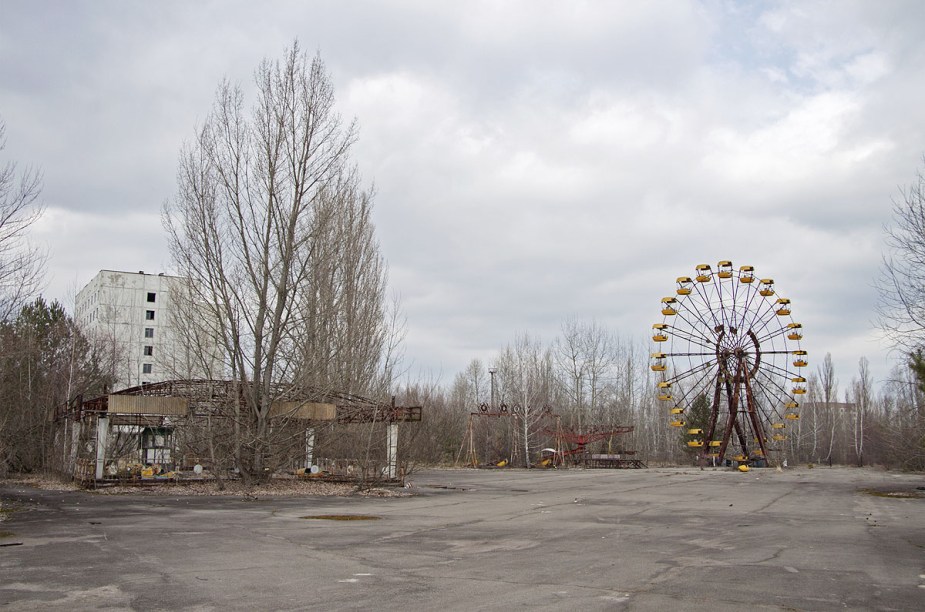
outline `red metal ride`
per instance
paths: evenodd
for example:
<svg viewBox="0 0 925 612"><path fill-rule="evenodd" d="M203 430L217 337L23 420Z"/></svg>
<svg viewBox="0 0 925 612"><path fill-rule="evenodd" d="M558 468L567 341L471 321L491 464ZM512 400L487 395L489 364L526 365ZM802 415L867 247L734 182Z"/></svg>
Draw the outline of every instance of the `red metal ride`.
<svg viewBox="0 0 925 612"><path fill-rule="evenodd" d="M593 430L582 433L560 428L555 431L547 429L544 433L556 437L558 449L555 459L558 466L565 462L570 464L604 468L625 467L644 467L639 460L627 457L627 455L636 455L634 450L620 450L603 454L592 454L587 445L619 435L630 433L634 430L634 426L618 426L605 430Z"/></svg>

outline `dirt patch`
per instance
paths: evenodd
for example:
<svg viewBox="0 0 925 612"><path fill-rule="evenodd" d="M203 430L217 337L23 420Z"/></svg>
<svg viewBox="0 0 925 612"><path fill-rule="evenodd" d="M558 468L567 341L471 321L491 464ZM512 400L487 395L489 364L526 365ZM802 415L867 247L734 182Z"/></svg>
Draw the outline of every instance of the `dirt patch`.
<svg viewBox="0 0 925 612"><path fill-rule="evenodd" d="M186 496L220 496L239 497L252 499L261 497L312 496L406 497L414 494L406 488L394 487L360 487L353 483L333 482L320 480L276 479L264 484L248 486L239 481L225 481L223 489L219 489L215 481L146 482L142 485L120 485L106 486L95 489L87 489L74 482L65 482L53 476L28 475L9 479L10 482L48 491L84 491L99 495L125 495L181 497Z"/></svg>
<svg viewBox="0 0 925 612"><path fill-rule="evenodd" d="M300 519L319 520L348 521L359 521L380 520L381 517L370 515L349 515L331 514L329 515L312 515L299 517Z"/></svg>
<svg viewBox="0 0 925 612"><path fill-rule="evenodd" d="M178 484L167 483L155 486L115 486L92 490L95 494L110 495L168 496L172 497L189 496L226 496L250 499L269 497L317 496L404 497L412 494L404 489L372 488L359 488L355 485L344 483L334 483L319 481L284 480L253 486L247 486L239 482L226 482L224 488L220 490L214 482L202 483Z"/></svg>
<svg viewBox="0 0 925 612"><path fill-rule="evenodd" d="M898 499L925 499L925 490L921 487L898 489L863 489L862 492L873 496Z"/></svg>

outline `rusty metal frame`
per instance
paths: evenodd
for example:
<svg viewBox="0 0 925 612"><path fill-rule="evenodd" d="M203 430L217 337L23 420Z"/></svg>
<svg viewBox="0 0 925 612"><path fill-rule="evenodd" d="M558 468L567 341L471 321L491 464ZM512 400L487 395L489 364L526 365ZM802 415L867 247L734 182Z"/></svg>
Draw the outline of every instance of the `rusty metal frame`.
<svg viewBox="0 0 925 612"><path fill-rule="evenodd" d="M357 395L337 392L310 386L277 385L272 388L275 400L328 403L337 406L334 422L347 424L356 423L377 423L420 422L422 417L422 406L396 406L393 399L391 403L382 403ZM111 395L178 397L190 400L190 414L208 414L221 418L224 407L241 400L247 384L239 381L216 379L177 379L145 384L120 390ZM69 418L81 421L85 416L109 413L109 394L84 400L81 396L57 412L57 418ZM132 414L133 418L141 419L162 416L158 415Z"/></svg>

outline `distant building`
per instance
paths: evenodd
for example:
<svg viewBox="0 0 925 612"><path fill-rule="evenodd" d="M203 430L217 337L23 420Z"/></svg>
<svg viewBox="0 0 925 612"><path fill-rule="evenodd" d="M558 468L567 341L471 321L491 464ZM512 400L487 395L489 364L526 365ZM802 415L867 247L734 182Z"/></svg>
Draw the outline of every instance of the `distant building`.
<svg viewBox="0 0 925 612"><path fill-rule="evenodd" d="M110 350L116 382L114 390L170 379L185 378L209 378L222 376L217 343L206 334L196 334L190 330L197 326L181 321L177 297L183 289L183 278L168 275L102 270L77 294L75 318L79 326L90 336ZM191 341L191 333L195 334L195 341Z"/></svg>

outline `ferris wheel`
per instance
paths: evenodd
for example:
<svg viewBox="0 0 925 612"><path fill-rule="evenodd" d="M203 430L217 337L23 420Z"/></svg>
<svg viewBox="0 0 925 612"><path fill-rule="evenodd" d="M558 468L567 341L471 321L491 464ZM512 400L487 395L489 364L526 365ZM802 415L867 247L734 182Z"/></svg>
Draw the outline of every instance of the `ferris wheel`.
<svg viewBox="0 0 925 612"><path fill-rule="evenodd" d="M696 266L694 277L678 277L675 295L661 299L662 322L654 324L652 339L656 349L651 354L651 370L657 373L657 399L667 406L671 426L682 430L687 446L696 451L699 458L721 463L727 458L744 465L768 462L770 453L779 450L786 439L788 426L799 419L799 401L806 392L806 381L800 371L807 366L806 353L801 347L802 325L792 320L790 299L776 296L773 279L756 277L753 266L741 266L736 271L730 261L720 261L715 271L707 263Z"/></svg>

